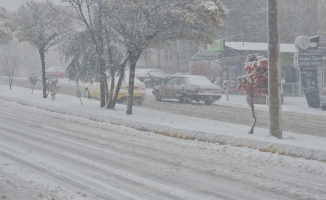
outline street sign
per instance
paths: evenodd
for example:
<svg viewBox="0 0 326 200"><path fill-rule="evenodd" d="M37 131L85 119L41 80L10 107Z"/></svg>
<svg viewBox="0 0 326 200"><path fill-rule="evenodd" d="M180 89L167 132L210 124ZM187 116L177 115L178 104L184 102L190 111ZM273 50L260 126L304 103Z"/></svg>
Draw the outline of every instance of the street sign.
<svg viewBox="0 0 326 200"><path fill-rule="evenodd" d="M223 40L217 40L212 44L207 44L203 46L201 46L200 51L201 52L203 53L208 52L212 52L223 51L225 47L225 41Z"/></svg>
<svg viewBox="0 0 326 200"><path fill-rule="evenodd" d="M312 68L321 67L322 65L322 52L299 52L298 57L298 64L299 68Z"/></svg>
<svg viewBox="0 0 326 200"><path fill-rule="evenodd" d="M300 73L301 71L301 78L303 87L307 101L308 105L311 107L315 108L319 108L320 106L320 100L318 87L317 72L317 68L313 69L305 68L301 68Z"/></svg>

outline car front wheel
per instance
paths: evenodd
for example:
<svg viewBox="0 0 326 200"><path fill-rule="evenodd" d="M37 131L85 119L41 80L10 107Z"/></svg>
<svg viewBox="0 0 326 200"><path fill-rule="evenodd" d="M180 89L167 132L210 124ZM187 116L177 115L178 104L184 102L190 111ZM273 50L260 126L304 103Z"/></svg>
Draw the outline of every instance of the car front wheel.
<svg viewBox="0 0 326 200"><path fill-rule="evenodd" d="M213 104L213 100L209 99L207 99L204 101L205 105L212 105Z"/></svg>

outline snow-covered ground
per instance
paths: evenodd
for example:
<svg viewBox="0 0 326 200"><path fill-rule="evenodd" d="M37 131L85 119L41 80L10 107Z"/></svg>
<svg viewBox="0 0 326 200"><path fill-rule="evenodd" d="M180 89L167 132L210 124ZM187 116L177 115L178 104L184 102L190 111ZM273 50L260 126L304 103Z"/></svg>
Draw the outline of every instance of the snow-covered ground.
<svg viewBox="0 0 326 200"><path fill-rule="evenodd" d="M12 102L0 100L0 191L3 199L16 200L20 199L29 200L48 199L73 200L90 199L117 199L121 200L134 199L179 199L196 200L200 199L213 200L249 200L325 199L326 193L326 164L322 162L289 157L270 153L264 153L257 150L188 140L180 140L151 133L74 116L47 111L39 108L22 105ZM58 104L64 109L71 106L77 113L81 110L85 110L109 117L111 112L123 115L124 106L119 106L119 111L110 111L99 109L97 101L85 100L85 106L78 105L78 100L71 97L59 95L56 101L41 99L40 92L30 95L29 90L16 88L14 93L0 87L0 95L23 97L29 101L34 100L37 104L48 105L59 110ZM143 109L136 108L136 113ZM141 116L136 114L134 118Z"/></svg>
<svg viewBox="0 0 326 200"><path fill-rule="evenodd" d="M320 108L312 108L308 106L307 102L305 97L285 97L284 104L283 102L282 109L284 111L297 112L306 114L310 114L326 116L326 111L324 111ZM250 109L247 104L246 101L246 96L242 95L229 95L229 97L227 101L226 94L222 94L222 98L215 104L229 106L246 108ZM59 81L58 86L63 85L71 87L76 87L75 83L70 81L66 78L60 78ZM268 110L268 106L263 104L255 104L256 109L264 110ZM146 91L147 96L153 96L152 92L152 88L147 88ZM27 79L26 77L16 77L14 79L28 80ZM84 82L79 84L80 88L85 86ZM5 77L0 77L3 78L7 78Z"/></svg>
<svg viewBox="0 0 326 200"><path fill-rule="evenodd" d="M133 115L125 115L126 106L118 104L115 111L110 111L99 108L99 103L95 100L83 99L83 107L77 98L70 96L62 95L58 94L54 102L50 98L46 99L41 98L41 91L36 91L32 96L29 89L21 88L17 87L13 90L9 90L6 86L0 86L0 98L10 100L17 101L21 103L60 113L65 113L94 120L126 125L132 127L138 127L138 129L143 129L160 132L179 132L184 137L189 137L204 138L210 141L217 140L215 142L231 144L238 146L248 146L266 151L274 151L296 156L320 160L326 159L326 138L307 135L301 135L289 132L284 132L283 137L283 141L270 136L267 129L259 128L255 128L255 134L251 135L246 134L251 127L235 124L186 116L179 115L158 111L150 110L135 106ZM281 149L280 151L275 151L276 148ZM304 151L299 148L306 148ZM151 128L154 125L155 129Z"/></svg>
<svg viewBox="0 0 326 200"><path fill-rule="evenodd" d="M282 105L282 110L285 111L296 112L308 114L321 115L326 116L326 111L324 111L320 108L312 108L308 106L307 101L305 97L285 97L284 102ZM246 101L246 96L240 95L229 95L229 100L227 101L225 93L218 103L216 104L228 105L244 107L249 109L249 107ZM255 104L256 109L268 110L268 106L264 104Z"/></svg>

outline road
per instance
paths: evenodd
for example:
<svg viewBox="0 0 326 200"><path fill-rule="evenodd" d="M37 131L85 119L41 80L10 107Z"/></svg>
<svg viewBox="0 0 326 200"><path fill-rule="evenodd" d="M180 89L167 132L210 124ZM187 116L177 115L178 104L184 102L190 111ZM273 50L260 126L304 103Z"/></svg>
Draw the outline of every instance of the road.
<svg viewBox="0 0 326 200"><path fill-rule="evenodd" d="M169 101L160 102L156 102L152 96L148 96L146 100L143 102L142 107L154 110L157 110L177 114L202 118L244 125L251 125L252 119L251 111L246 108L222 105L217 103L211 106L200 104L185 105ZM293 112L283 111L283 130L302 134L306 134L324 137L326 137L326 116L315 115ZM257 127L268 128L269 118L267 110L256 110L257 116ZM66 84L60 84L59 81L60 89L59 93L70 95L75 95L75 86L72 82L70 85ZM17 86L31 88L31 85L27 79L14 79L13 84ZM0 84L7 84L8 80L2 77L0 79ZM37 83L36 89L42 89L41 83Z"/></svg>
<svg viewBox="0 0 326 200"><path fill-rule="evenodd" d="M251 149L226 146L193 141L180 140L147 132L143 132L124 127L97 122L71 116L59 114L0 100L0 199L13 200L22 199L26 200L43 199L57 200L72 199L153 199L222 200L295 199L326 199L326 163L294 158L262 152Z"/></svg>

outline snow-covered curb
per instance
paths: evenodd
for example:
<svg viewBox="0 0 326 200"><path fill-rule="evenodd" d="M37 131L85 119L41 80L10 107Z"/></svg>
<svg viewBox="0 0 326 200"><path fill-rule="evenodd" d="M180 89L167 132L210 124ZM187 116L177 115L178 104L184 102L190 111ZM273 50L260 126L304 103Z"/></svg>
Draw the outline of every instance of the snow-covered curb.
<svg viewBox="0 0 326 200"><path fill-rule="evenodd" d="M24 105L34 107L52 112L71 115L84 118L95 121L106 122L116 125L120 125L133 128L142 131L147 131L166 136L187 140L195 140L224 145L230 145L238 147L246 147L260 150L260 151L264 152L279 153L277 154L316 160L326 162L326 150L309 148L280 143L269 141L261 141L250 138L243 138L232 136L199 131L188 130L150 123L139 122L132 120L118 117L98 115L96 112L84 112L80 110L65 108L52 107L48 105L44 105L27 100L0 95L0 99L7 101L15 102Z"/></svg>

